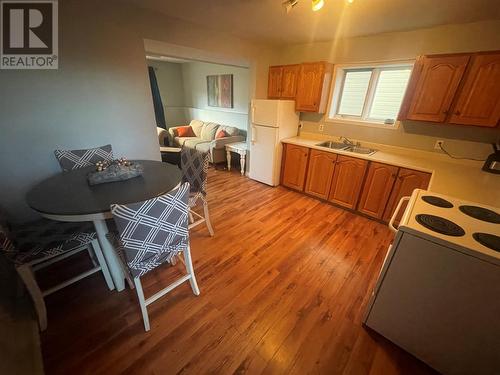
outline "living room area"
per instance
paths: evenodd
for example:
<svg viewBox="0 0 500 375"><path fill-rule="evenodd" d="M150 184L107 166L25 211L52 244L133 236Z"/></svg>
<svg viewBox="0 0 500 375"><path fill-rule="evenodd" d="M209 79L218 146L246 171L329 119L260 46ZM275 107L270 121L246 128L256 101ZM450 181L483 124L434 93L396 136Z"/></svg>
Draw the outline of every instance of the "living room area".
<svg viewBox="0 0 500 375"><path fill-rule="evenodd" d="M250 87L250 76L248 67L231 65L153 54L147 54L147 61L160 146L162 146L162 156L165 161L177 163L180 148L185 147L209 154L211 164L220 168L226 168L228 153L230 149L227 145L236 145L240 149L246 149ZM232 162L239 168L236 157ZM242 162L241 169L244 175L244 166Z"/></svg>

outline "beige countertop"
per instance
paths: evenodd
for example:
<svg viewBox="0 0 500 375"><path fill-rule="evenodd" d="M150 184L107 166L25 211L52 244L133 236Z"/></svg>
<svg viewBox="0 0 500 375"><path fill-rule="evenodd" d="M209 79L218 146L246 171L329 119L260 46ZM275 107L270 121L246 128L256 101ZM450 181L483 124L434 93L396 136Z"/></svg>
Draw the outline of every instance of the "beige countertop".
<svg viewBox="0 0 500 375"><path fill-rule="evenodd" d="M366 142L361 142L362 147L369 147L380 150L371 155L364 155L317 146L317 144L325 140L339 140L332 137L328 137L304 132L301 136L286 139L282 142L359 158L417 170L432 173L429 190L450 196L495 207L500 207L500 175L485 172L481 170L483 162L464 160L456 160L442 154L403 148Z"/></svg>

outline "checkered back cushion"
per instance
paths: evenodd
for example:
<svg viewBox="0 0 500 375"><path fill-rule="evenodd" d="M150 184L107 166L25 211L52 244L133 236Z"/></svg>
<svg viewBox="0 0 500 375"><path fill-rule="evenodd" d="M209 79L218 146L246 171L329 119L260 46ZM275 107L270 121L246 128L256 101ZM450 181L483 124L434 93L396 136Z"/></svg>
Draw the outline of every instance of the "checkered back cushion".
<svg viewBox="0 0 500 375"><path fill-rule="evenodd" d="M112 147L109 143L108 145L90 149L72 150L55 150L54 153L63 171L73 170L89 166L95 165L96 162L101 161L113 161L113 154Z"/></svg>
<svg viewBox="0 0 500 375"><path fill-rule="evenodd" d="M0 252L14 252L15 250L12 240L11 241L10 229L7 222L1 213L0 214Z"/></svg>
<svg viewBox="0 0 500 375"><path fill-rule="evenodd" d="M191 192L206 194L207 179L209 162L209 153L203 153L197 150L185 147L181 151L181 166L183 182L189 182L191 188Z"/></svg>
<svg viewBox="0 0 500 375"><path fill-rule="evenodd" d="M185 250L189 243L188 230L188 207L189 183L184 183L181 187L166 194L146 201L123 205L112 205L111 209L119 234L123 255L133 277L140 277L165 262L170 262L171 258L179 252Z"/></svg>

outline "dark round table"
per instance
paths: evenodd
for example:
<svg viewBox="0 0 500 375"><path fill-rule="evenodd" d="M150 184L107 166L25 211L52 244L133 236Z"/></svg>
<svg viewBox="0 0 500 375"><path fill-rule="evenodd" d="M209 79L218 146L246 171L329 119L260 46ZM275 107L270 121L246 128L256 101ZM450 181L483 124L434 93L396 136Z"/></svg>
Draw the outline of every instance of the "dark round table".
<svg viewBox="0 0 500 375"><path fill-rule="evenodd" d="M144 166L144 175L124 181L114 182L91 186L87 183L87 174L95 169L94 166L61 173L46 179L36 185L28 192L26 197L28 205L43 216L53 220L78 222L93 221L99 241L115 285L118 291L123 290L125 275L122 270L120 261L106 236L108 232L105 220L111 217L110 204L124 204L146 200L166 193L177 187L181 181L181 171L177 166L157 161L145 160L135 160Z"/></svg>

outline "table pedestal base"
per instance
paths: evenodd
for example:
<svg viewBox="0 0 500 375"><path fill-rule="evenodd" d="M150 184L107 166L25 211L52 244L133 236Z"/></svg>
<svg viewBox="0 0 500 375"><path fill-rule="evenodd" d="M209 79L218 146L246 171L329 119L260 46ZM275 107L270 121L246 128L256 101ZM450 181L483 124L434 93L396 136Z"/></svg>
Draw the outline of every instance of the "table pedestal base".
<svg viewBox="0 0 500 375"><path fill-rule="evenodd" d="M125 287L125 275L122 268L121 261L118 255L109 241L106 235L108 234L108 230L105 219L101 220L95 220L93 221L97 236L104 256L117 291L122 291Z"/></svg>

